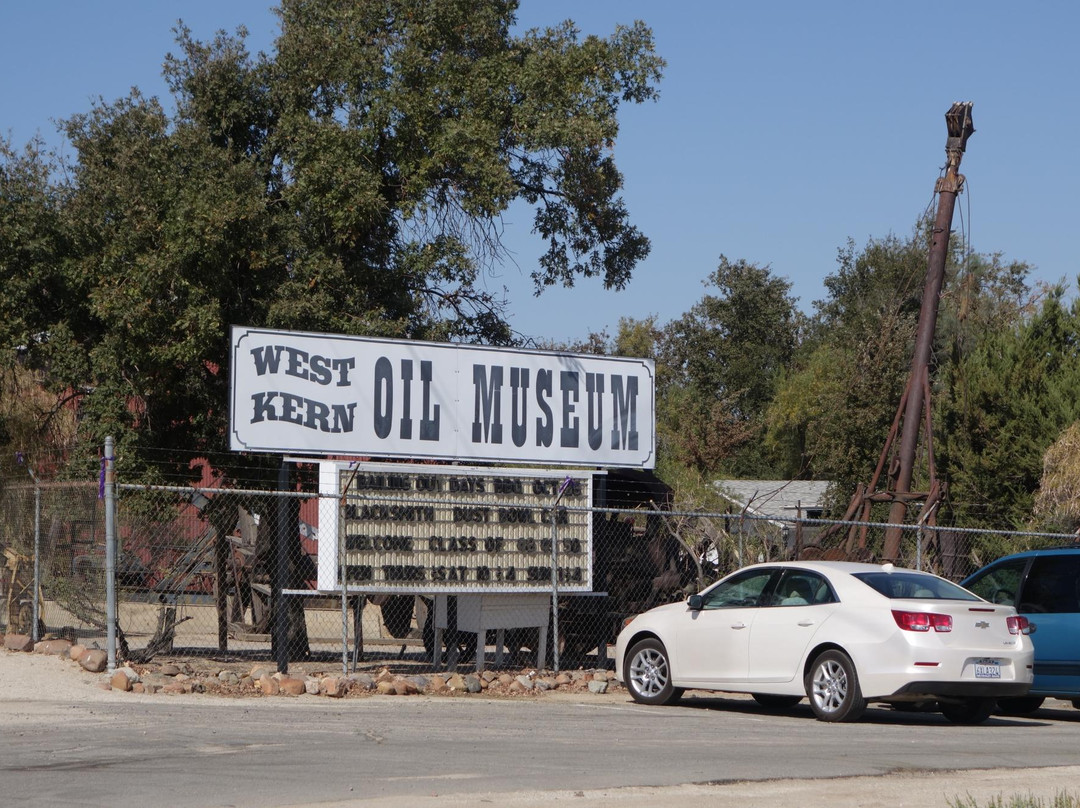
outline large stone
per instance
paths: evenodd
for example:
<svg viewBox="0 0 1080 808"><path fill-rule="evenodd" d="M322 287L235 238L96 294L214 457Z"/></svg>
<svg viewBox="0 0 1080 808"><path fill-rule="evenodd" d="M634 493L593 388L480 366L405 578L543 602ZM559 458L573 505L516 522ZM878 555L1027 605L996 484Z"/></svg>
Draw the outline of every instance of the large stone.
<svg viewBox="0 0 1080 808"><path fill-rule="evenodd" d="M452 673L446 681L446 684L449 689L456 691L463 691L467 688L463 677L457 673Z"/></svg>
<svg viewBox="0 0 1080 808"><path fill-rule="evenodd" d="M218 679L224 685L234 686L239 684L240 680L237 674L232 671L224 670L219 672Z"/></svg>
<svg viewBox="0 0 1080 808"><path fill-rule="evenodd" d="M320 684L318 679L313 677L307 677L304 681L305 693L309 695L319 695L320 689Z"/></svg>
<svg viewBox="0 0 1080 808"><path fill-rule="evenodd" d="M295 696L303 695L306 691L304 679L286 676L280 679L279 684L279 691L285 694Z"/></svg>
<svg viewBox="0 0 1080 808"><path fill-rule="evenodd" d="M588 688L590 692L598 694L606 693L608 689L608 683L606 678L602 680L598 679L594 679L588 683Z"/></svg>
<svg viewBox="0 0 1080 808"><path fill-rule="evenodd" d="M369 690L375 689L375 679L370 673L354 673L347 676L348 689Z"/></svg>
<svg viewBox="0 0 1080 808"><path fill-rule="evenodd" d="M261 679L265 676L270 676L274 674L274 669L264 664L256 664L249 673L250 679L257 681Z"/></svg>
<svg viewBox="0 0 1080 808"><path fill-rule="evenodd" d="M166 663L160 667L160 673L165 676L173 677L181 674L181 669L174 664Z"/></svg>
<svg viewBox="0 0 1080 808"><path fill-rule="evenodd" d="M118 669L118 671L124 673L132 683L139 681L140 677L139 673L134 669L128 665L124 665Z"/></svg>
<svg viewBox="0 0 1080 808"><path fill-rule="evenodd" d="M392 684L397 695L412 695L416 694L420 691L412 680L403 678L395 680Z"/></svg>
<svg viewBox="0 0 1080 808"><path fill-rule="evenodd" d="M33 638L28 635L16 634L7 634L4 638L4 648L11 651L24 652L32 652L34 648Z"/></svg>
<svg viewBox="0 0 1080 808"><path fill-rule="evenodd" d="M334 699L339 699L349 691L349 679L338 678L337 676L326 676L319 684L319 689L322 690L324 696Z"/></svg>
<svg viewBox="0 0 1080 808"><path fill-rule="evenodd" d="M106 651L98 649L87 649L78 659L79 665L86 670L93 673L98 673L102 672L107 668L108 658Z"/></svg>
<svg viewBox="0 0 1080 808"><path fill-rule="evenodd" d="M64 639L40 640L34 647L34 651L37 653L62 656L71 651L72 643Z"/></svg>
<svg viewBox="0 0 1080 808"><path fill-rule="evenodd" d="M264 676L259 679L259 686L263 695L278 695L280 688L279 681L271 676Z"/></svg>
<svg viewBox="0 0 1080 808"><path fill-rule="evenodd" d="M466 691L470 693L477 693L481 692L483 688L481 678L475 675L471 674L466 676L464 680Z"/></svg>
<svg viewBox="0 0 1080 808"><path fill-rule="evenodd" d="M532 690L534 687L534 681L529 675L520 675L515 678L516 683L520 684L523 690Z"/></svg>
<svg viewBox="0 0 1080 808"><path fill-rule="evenodd" d="M69 649L68 658L76 662L87 649L84 645L77 643Z"/></svg>
<svg viewBox="0 0 1080 808"><path fill-rule="evenodd" d="M393 682L388 680L384 680L376 682L376 692L382 695L396 695L396 690Z"/></svg>
<svg viewBox="0 0 1080 808"><path fill-rule="evenodd" d="M112 676L109 682L113 690L117 690L127 692L131 690L133 685L131 679L121 670L117 670Z"/></svg>

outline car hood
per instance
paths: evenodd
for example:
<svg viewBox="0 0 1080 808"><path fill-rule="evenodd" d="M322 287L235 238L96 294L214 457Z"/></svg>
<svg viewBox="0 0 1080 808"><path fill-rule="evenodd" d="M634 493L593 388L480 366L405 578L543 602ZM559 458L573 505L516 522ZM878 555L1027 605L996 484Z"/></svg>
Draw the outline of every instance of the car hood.
<svg viewBox="0 0 1080 808"><path fill-rule="evenodd" d="M679 601L655 607L645 612L638 614L634 619L634 623L641 621L647 621L654 617L667 613L680 613L688 611L689 607L685 601Z"/></svg>

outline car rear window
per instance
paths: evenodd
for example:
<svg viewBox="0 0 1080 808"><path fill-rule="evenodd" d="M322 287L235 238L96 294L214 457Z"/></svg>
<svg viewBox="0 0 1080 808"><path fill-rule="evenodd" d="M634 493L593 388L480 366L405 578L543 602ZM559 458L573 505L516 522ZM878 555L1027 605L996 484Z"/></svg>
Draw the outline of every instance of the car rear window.
<svg viewBox="0 0 1080 808"><path fill-rule="evenodd" d="M961 587L943 579L916 572L854 572L853 576L884 596L891 599L905 598L977 601L979 598Z"/></svg>

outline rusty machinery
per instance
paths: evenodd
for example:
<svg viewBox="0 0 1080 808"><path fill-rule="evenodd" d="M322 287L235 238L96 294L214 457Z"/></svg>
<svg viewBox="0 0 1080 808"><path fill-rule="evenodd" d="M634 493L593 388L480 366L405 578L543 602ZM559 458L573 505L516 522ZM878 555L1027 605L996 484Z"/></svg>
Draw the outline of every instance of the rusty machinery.
<svg viewBox="0 0 1080 808"><path fill-rule="evenodd" d="M858 486L842 521L868 522L873 503L889 503L889 525L886 529L881 557L887 561L898 561L902 530L910 504L921 502L918 524L934 524L937 507L944 495L944 483L937 478L932 443L929 366L947 257L955 202L964 185L964 176L958 171L968 138L974 133L971 102L956 102L945 115L948 133L946 148L947 161L944 173L937 181L938 207L931 235L927 271L909 377L870 483ZM810 554L829 557L868 558L866 525L850 525L844 546L827 550L806 547ZM911 486L921 426L925 442L928 466L928 491L912 491ZM884 472L886 477L884 489L878 490Z"/></svg>

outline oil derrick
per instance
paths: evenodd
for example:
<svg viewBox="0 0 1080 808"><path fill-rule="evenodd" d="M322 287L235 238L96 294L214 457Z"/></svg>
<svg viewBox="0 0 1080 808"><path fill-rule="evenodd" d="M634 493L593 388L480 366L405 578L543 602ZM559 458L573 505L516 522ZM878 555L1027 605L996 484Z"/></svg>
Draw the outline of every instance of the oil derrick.
<svg viewBox="0 0 1080 808"><path fill-rule="evenodd" d="M843 520L869 521L873 503L891 503L881 558L885 561L898 561L903 525L907 519L909 504L922 502L917 524L934 524L937 507L943 496L943 483L937 479L932 442L929 366L949 245L950 233L956 198L963 188L964 178L958 171L967 140L974 132L971 102L956 102L945 115L948 131L945 172L937 181L938 206L931 236L927 272L908 380L874 473L868 485L858 487ZM928 464L928 491L910 491L921 431ZM865 526L850 526L843 554L847 557L867 557ZM884 473L886 477L884 489L878 490Z"/></svg>

